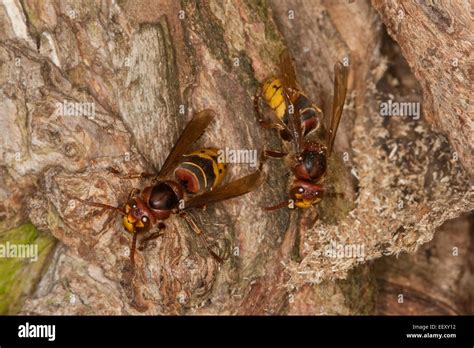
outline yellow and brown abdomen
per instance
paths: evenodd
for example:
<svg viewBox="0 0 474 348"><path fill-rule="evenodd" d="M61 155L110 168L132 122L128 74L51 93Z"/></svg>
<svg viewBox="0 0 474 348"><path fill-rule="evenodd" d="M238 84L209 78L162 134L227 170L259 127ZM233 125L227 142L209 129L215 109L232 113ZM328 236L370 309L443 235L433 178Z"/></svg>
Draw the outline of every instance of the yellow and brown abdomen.
<svg viewBox="0 0 474 348"><path fill-rule="evenodd" d="M265 82L262 88L262 96L265 101L269 106L275 113L278 118L282 121L286 112L287 107L286 104L285 99L283 95L283 88L282 81L277 78L275 79L270 79Z"/></svg>
<svg viewBox="0 0 474 348"><path fill-rule="evenodd" d="M309 99L300 90L292 90L288 97L293 105L295 111L299 111L300 115L302 129L304 130L304 135L306 135L310 132L318 127L320 122L318 118L321 116L321 110L313 105ZM270 79L265 82L262 88L262 96L268 105L275 113L279 120L288 126L288 109L287 104L283 95L283 85L281 79L275 78L277 79Z"/></svg>
<svg viewBox="0 0 474 348"><path fill-rule="evenodd" d="M175 170L175 176L176 178L188 193L196 194L205 192L211 190L219 185L226 174L227 170L227 164L219 162L219 150L215 148L202 148L184 156L183 161L179 164Z"/></svg>

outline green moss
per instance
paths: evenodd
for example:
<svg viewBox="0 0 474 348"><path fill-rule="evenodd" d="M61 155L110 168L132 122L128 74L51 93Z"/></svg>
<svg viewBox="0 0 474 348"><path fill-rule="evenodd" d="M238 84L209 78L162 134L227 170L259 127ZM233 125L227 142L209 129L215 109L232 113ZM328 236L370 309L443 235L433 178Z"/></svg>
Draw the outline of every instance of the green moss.
<svg viewBox="0 0 474 348"><path fill-rule="evenodd" d="M254 76L255 74L250 59L244 51L240 51L238 56L239 62L239 66L236 70L239 80L244 87L248 91L253 91L258 87L258 82Z"/></svg>
<svg viewBox="0 0 474 348"><path fill-rule="evenodd" d="M30 34L38 43L40 34L44 29L44 24L42 20L38 17L35 11L31 6L30 8L28 1L21 1L22 7L24 11L23 11L27 23L29 35Z"/></svg>
<svg viewBox="0 0 474 348"><path fill-rule="evenodd" d="M251 0L245 1L246 5L251 11L254 17L253 19L261 22L265 24L265 35L267 40L272 41L281 41L281 35L276 27L273 23L269 21L269 16L268 9L269 5L266 0L257 0L259 1Z"/></svg>
<svg viewBox="0 0 474 348"><path fill-rule="evenodd" d="M340 280L336 281L338 286L340 287L344 295L345 300L345 304L350 310L352 314L361 315L373 315L375 311L376 289L376 283L373 270L370 265L364 264L366 265L361 265L351 270L345 280Z"/></svg>
<svg viewBox="0 0 474 348"><path fill-rule="evenodd" d="M265 0L246 0L245 3L248 8L252 9L252 12L263 21L268 17L268 2Z"/></svg>
<svg viewBox="0 0 474 348"><path fill-rule="evenodd" d="M24 9L24 12L26 19L34 28L36 31L36 27L40 25L41 21L36 14L35 10L31 7L30 7L28 2L26 1L21 1L22 8Z"/></svg>
<svg viewBox="0 0 474 348"><path fill-rule="evenodd" d="M280 54L286 48L284 40L269 11L269 3L265 0L256 1L248 0L245 3L249 13L251 22L262 23L264 26L265 40L259 45L257 45L258 54L262 62L266 62L270 65L275 64L279 61ZM277 74L277 71L273 72Z"/></svg>
<svg viewBox="0 0 474 348"><path fill-rule="evenodd" d="M0 235L2 230L3 231L7 228L8 224L8 220L2 220L4 221L0 221Z"/></svg>
<svg viewBox="0 0 474 348"><path fill-rule="evenodd" d="M28 223L1 233L0 236L0 244L4 249L8 246L29 245L37 246L37 261L31 261L27 258L14 258L0 257L0 314L15 314L20 310L25 297L33 291L42 274L49 262L51 254L54 248L56 240L52 236L38 232L34 224Z"/></svg>
<svg viewBox="0 0 474 348"><path fill-rule="evenodd" d="M225 67L229 70L232 68L232 62L230 58L229 50L224 37L224 29L221 22L219 20L212 12L207 3L199 1L195 2L189 1L182 1L182 7L185 8L187 13L194 13L190 18L194 32L199 35L204 42L206 47L208 47L213 57L218 60L223 62Z"/></svg>

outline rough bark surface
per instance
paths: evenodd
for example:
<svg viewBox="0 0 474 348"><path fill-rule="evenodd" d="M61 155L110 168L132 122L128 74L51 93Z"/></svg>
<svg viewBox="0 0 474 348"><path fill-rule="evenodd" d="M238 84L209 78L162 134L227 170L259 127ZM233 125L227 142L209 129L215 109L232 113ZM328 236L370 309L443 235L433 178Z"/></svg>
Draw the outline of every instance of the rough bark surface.
<svg viewBox="0 0 474 348"><path fill-rule="evenodd" d="M378 260L374 266L378 287L378 294L376 310L377 314L402 315L471 315L474 311L474 290L473 275L474 271L473 240L473 214L445 222L441 227L432 241L422 246L416 254L412 255L404 254L397 258L392 256Z"/></svg>
<svg viewBox="0 0 474 348"><path fill-rule="evenodd" d="M430 123L447 135L453 147L459 154L465 169L473 179L474 175L473 151L474 147L474 126L472 96L472 82L474 78L474 71L471 58L474 35L471 14L472 9L469 1L446 1L426 2L422 1L404 2L393 0L384 1L373 0L372 3L379 13L389 33L399 44L403 55L406 59L422 88L424 103L424 115Z"/></svg>
<svg viewBox="0 0 474 348"><path fill-rule="evenodd" d="M251 1L5 1L0 6L0 121L2 126L0 208L3 232L30 220L40 231L59 240L48 268L22 307L22 313L35 314L336 314L374 313L376 306L376 277L368 261L405 251L413 254L421 245L431 240L438 225L473 208L471 183L460 162L471 163L463 147L470 142L455 113L446 113L440 127L450 139L461 139L454 144L461 160L456 160L446 138L428 125L442 112L454 109L458 98L448 99L441 110L426 94L426 85L440 79L433 74L424 75L424 111L430 116L419 120L380 117L379 100L389 98L400 100L407 96L421 102L421 91L399 53L384 48L383 22L368 2L296 1L255 2ZM326 185L345 196L325 199L318 209L302 213L283 209L269 214L260 208L285 200L289 170L284 161L267 161L265 168L266 182L252 194L197 211L195 216L216 248L230 257L223 265L216 263L185 224L177 216L168 220L166 234L137 255L135 272L131 269L128 254L130 239L115 216L106 211L79 204L73 197L115 205L122 204L133 187L143 188L147 180L124 180L109 172L108 167L127 173L158 170L193 112L212 107L219 116L197 145L250 149L285 147L274 133L259 128L254 115L252 98L261 81L277 73L278 55L286 46L294 56L300 85L316 104L324 106L332 91L333 65L338 60L349 58L351 66L348 97ZM56 112L57 104L65 101L95 103L95 117L62 116ZM363 256L332 258L325 253L332 244L363 246ZM234 165L229 176L236 178L254 170L246 165Z"/></svg>

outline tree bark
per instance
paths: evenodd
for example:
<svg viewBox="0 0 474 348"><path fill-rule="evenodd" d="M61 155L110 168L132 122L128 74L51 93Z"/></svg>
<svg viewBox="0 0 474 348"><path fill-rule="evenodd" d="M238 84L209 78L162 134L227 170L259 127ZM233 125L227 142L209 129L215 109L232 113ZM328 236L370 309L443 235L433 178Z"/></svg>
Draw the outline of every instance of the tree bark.
<svg viewBox="0 0 474 348"><path fill-rule="evenodd" d="M474 72L469 58L472 51L472 44L474 40L474 35L471 29L470 7L468 2L451 2L447 1L433 2L417 2L385 1L373 0L372 3L379 13L389 33L400 45L401 51L420 84L423 92L424 105L424 115L430 123L447 135L453 147L459 154L465 169L470 175L472 180L474 173L474 165L472 151L474 144L473 136L474 124L472 113L472 82Z"/></svg>
<svg viewBox="0 0 474 348"><path fill-rule="evenodd" d="M415 255L404 254L397 258L392 256L378 260L374 266L376 280L378 291L376 310L377 314L400 315L469 315L474 312L473 273L474 258L473 253L473 214L462 216L456 219L448 221L440 227L432 241L422 246Z"/></svg>
<svg viewBox="0 0 474 348"><path fill-rule="evenodd" d="M461 161L453 160L453 151L443 135L432 130L427 121L380 117L379 100L390 98L400 101L409 92L414 101L421 101L421 91L396 47L383 34L382 20L368 2L298 1L94 1L72 2L6 0L0 8L2 31L0 46L1 73L2 171L2 231L7 231L30 220L41 232L60 241L40 282L29 290L21 311L30 314L371 314L376 308L376 275L369 262L384 256L416 251L422 244L431 240L438 225L473 208L469 178L459 162L469 163L462 145L455 145ZM300 86L317 105L324 106L332 90L334 62L348 57L350 64L349 91L326 186L344 195L326 198L318 208L304 212L281 210L269 213L260 209L286 199L289 169L285 161L268 161L264 167L266 181L258 190L242 197L211 206L194 214L210 242L231 256L223 265L216 263L181 219L174 217L166 221L166 234L136 256L136 271L131 270L128 254L130 240L116 215L77 203L73 197L115 205L123 204L132 188L150 184L145 180L124 180L109 172L110 167L125 173L158 170L193 112L211 108L219 115L197 145L245 149L286 148L275 134L256 125L252 98L261 82L277 72L278 54L287 47L294 57ZM95 106L95 117L62 116L55 111L59 102L90 103ZM363 248L359 257L332 257L326 252L335 245ZM229 177L236 178L255 170L247 165L234 165ZM434 110L433 98L424 101L424 110ZM459 132L458 122L455 127L440 130ZM454 122L454 114L446 115L446 122ZM436 78L426 74L428 82Z"/></svg>

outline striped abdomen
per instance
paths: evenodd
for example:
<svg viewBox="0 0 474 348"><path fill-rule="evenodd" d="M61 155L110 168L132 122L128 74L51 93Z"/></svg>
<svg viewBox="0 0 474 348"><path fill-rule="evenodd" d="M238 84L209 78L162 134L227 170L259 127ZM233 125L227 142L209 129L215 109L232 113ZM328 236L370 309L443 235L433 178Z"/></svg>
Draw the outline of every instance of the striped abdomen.
<svg viewBox="0 0 474 348"><path fill-rule="evenodd" d="M184 156L183 161L179 164L175 170L175 177L187 192L194 194L201 193L212 190L220 184L227 171L227 165L218 161L218 149L212 148L203 148Z"/></svg>
<svg viewBox="0 0 474 348"><path fill-rule="evenodd" d="M322 111L319 108L315 107L305 95L299 91L295 93L289 93L290 100L294 107L295 112L299 110L301 121L301 125L304 130L304 135L306 135L319 126L319 121L318 117ZM263 97L269 106L275 113L278 118L286 125L288 125L288 108L283 94L282 81L279 79L270 79L263 85Z"/></svg>
<svg viewBox="0 0 474 348"><path fill-rule="evenodd" d="M320 115L321 111L315 107L305 95L301 93L297 93L292 101L294 108L295 112L299 110L301 122L301 126L304 131L303 134L306 135L318 127L319 123L318 115ZM286 110L283 118L283 122L288 126L288 110Z"/></svg>

